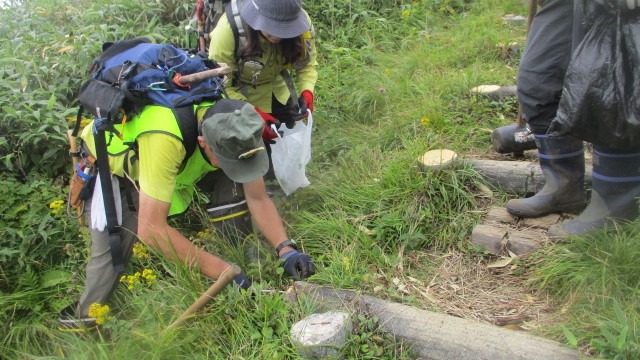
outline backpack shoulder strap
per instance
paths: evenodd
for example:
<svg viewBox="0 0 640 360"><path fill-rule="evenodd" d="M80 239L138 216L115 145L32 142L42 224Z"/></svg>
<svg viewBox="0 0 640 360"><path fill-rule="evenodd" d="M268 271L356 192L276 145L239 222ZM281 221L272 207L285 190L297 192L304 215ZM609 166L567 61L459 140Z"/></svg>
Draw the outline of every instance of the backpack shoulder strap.
<svg viewBox="0 0 640 360"><path fill-rule="evenodd" d="M202 1L205 20L204 31L204 36L208 39L209 34L217 24L222 15L224 11L224 2L229 0L206 0L208 1L199 0L198 3Z"/></svg>
<svg viewBox="0 0 640 360"><path fill-rule="evenodd" d="M196 116L192 105L188 105L172 109L182 135L183 140L182 141L186 151L185 163L193 153L197 145L198 127Z"/></svg>
<svg viewBox="0 0 640 360"><path fill-rule="evenodd" d="M246 40L246 36L245 31L240 14L241 0L231 0L225 3L225 13L227 14L227 18L230 24L232 31L234 35L235 47L235 54L236 60L240 59L240 52L243 45Z"/></svg>

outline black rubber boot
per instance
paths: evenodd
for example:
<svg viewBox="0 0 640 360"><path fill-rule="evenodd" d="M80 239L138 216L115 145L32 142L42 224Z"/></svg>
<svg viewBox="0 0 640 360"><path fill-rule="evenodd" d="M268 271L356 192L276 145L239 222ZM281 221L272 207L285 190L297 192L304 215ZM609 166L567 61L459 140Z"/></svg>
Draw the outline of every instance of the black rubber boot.
<svg viewBox="0 0 640 360"><path fill-rule="evenodd" d="M541 168L545 178L545 184L541 190L530 198L509 200L505 206L509 213L516 216L529 218L542 216L556 212L574 212L583 209L586 203L586 198L584 186L584 173L585 167L583 141L572 137L551 137L544 135L535 135L535 139Z"/></svg>
<svg viewBox="0 0 640 360"><path fill-rule="evenodd" d="M550 226L549 233L552 239L557 240L570 235L580 235L590 231L598 229L615 222L635 220L639 215L638 200L640 193L640 153L613 154L604 152L594 149L591 199L589 205L578 217L563 223Z"/></svg>

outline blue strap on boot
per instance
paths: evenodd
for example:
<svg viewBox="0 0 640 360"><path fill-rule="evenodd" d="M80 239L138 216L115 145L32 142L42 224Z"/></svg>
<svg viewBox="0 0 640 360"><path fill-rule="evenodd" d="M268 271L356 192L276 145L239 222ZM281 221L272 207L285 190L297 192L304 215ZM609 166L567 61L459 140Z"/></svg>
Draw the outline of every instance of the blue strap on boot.
<svg viewBox="0 0 640 360"><path fill-rule="evenodd" d="M594 148L593 157L592 188L590 204L578 217L563 223L551 226L548 233L553 239L557 240L570 235L580 235L617 222L634 220L639 217L638 197L640 197L640 153L629 153L623 154L607 153Z"/></svg>

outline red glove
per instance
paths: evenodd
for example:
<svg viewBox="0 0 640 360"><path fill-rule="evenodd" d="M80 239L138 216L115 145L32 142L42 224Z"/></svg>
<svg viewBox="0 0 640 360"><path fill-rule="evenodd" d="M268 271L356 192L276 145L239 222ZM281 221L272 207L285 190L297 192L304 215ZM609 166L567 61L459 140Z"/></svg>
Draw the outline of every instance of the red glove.
<svg viewBox="0 0 640 360"><path fill-rule="evenodd" d="M298 101L299 101L300 107L303 108L302 103L301 105L302 100L306 106L306 108L312 112L313 112L314 108L313 103L314 97L313 93L309 90L305 90L303 91L302 91L301 95Z"/></svg>
<svg viewBox="0 0 640 360"><path fill-rule="evenodd" d="M277 130L281 125L280 121L275 118L271 114L263 112L262 110L257 107L254 107L256 111L262 118L264 122L264 125L262 137L265 142L270 143L274 143L273 139L278 138L279 135L272 127L273 124Z"/></svg>

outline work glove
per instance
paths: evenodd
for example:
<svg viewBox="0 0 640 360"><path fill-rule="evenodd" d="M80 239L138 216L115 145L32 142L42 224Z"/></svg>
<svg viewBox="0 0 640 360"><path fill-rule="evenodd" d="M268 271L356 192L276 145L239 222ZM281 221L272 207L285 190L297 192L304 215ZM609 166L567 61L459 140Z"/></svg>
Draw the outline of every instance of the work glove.
<svg viewBox="0 0 640 360"><path fill-rule="evenodd" d="M242 272L239 273L241 274L236 275L233 279L234 283L243 290L247 290L252 284L248 277Z"/></svg>
<svg viewBox="0 0 640 360"><path fill-rule="evenodd" d="M313 93L309 90L304 90L298 100L299 107L301 112L302 118L307 118L308 116L307 109L313 113L314 107L313 103L314 97Z"/></svg>
<svg viewBox="0 0 640 360"><path fill-rule="evenodd" d="M264 125L262 137L265 142L269 144L275 144L275 141L273 140L281 136L281 135L277 133L277 129L279 129L281 122L270 114L263 111L257 107L255 107L256 112L261 116L264 122ZM274 125L276 130L272 129Z"/></svg>
<svg viewBox="0 0 640 360"><path fill-rule="evenodd" d="M308 255L301 253L296 250L290 250L279 257L283 261L281 265L284 268L285 272L295 280L301 280L315 274L315 267L312 260Z"/></svg>

